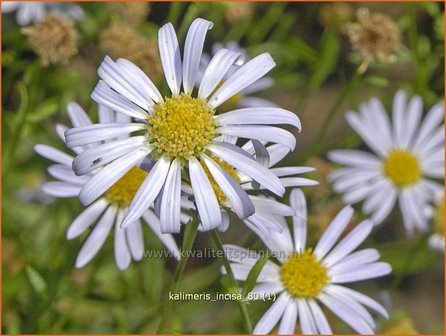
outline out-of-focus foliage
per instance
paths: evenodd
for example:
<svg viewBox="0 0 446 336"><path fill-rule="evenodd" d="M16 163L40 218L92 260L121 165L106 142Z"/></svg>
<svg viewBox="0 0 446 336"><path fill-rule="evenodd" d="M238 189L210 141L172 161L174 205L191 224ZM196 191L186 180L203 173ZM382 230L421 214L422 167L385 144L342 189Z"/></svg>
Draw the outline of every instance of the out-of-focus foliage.
<svg viewBox="0 0 446 336"><path fill-rule="evenodd" d="M377 96L389 106L394 92L401 87L410 94L420 94L428 107L444 98L444 12L441 3L375 4L344 4L344 9L325 3L246 3L239 7L239 3L153 3L141 20L140 11L119 15L124 9L105 3L80 3L86 17L74 23L79 39L78 52L65 63L44 66L11 14L2 15L2 111L3 173L2 234L3 275L2 284L2 333L134 333L152 333L156 331L176 262L170 259L145 258L122 273L114 266L112 238L89 265L81 269L74 269L74 261L82 242L65 240L67 227L82 208L77 199L55 200L43 193L40 185L49 178L45 171L48 163L34 153L33 146L39 142L64 149L54 130L57 123L67 124L66 104L74 100L87 109L92 119L96 120L96 107L90 96L97 79L96 70L105 54L100 38L109 25L130 24L143 40L156 40L158 27L169 21L177 28L179 41L183 40L191 21L199 16L215 22L206 45L206 52L211 52L212 43L236 41L251 56L264 52L270 52L278 65L271 74L275 81L274 88L264 92L263 96L297 113L302 120L303 132L297 136L298 148L284 162L306 164L319 168L314 177L321 181L321 186L306 191L310 212L310 241L315 241L342 204L340 198L331 193L329 186L324 180L331 168L324 160L325 152L332 148L358 148L360 139L344 124L343 111L356 108L361 101ZM420 234L406 240L398 214L392 214L366 244L381 251L383 259L392 264L394 275L363 289L367 293L376 293L377 289L388 289L392 307L411 314L412 322L421 333L443 333L443 256L426 248L427 236ZM385 14L395 21L401 33L401 43L391 64L374 59L363 74L355 79L355 72L363 59L362 55L352 50L343 25L355 20L354 14L361 6ZM245 329L235 301L176 301L168 331L174 333L241 333ZM220 273L220 261L205 258L189 260L186 271L180 283L180 289L189 293L221 293L228 290L228 282ZM242 225L232 225L223 237L224 242L263 249L262 244ZM247 302L252 321L257 321L270 304L266 302ZM154 250L162 249L161 243L150 232L145 232L145 246ZM319 143L313 143L330 109L336 115L321 135ZM208 234L198 234L195 249L211 248ZM350 332L333 315L327 314L335 332ZM326 22L326 15L340 15L338 20ZM157 78L157 87L166 88L163 78ZM245 291L254 284L247 281Z"/></svg>

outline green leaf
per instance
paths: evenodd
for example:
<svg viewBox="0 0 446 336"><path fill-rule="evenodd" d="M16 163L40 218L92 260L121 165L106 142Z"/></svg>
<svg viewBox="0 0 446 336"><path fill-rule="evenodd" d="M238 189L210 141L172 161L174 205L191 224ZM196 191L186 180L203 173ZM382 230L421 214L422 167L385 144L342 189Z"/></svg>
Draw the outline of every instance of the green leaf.
<svg viewBox="0 0 446 336"><path fill-rule="evenodd" d="M252 269L250 271L244 285L242 292L243 297L246 297L248 294L254 287L256 283L258 277L261 271L268 260L270 256L270 252L268 250L267 253L262 254L262 255L254 265Z"/></svg>
<svg viewBox="0 0 446 336"><path fill-rule="evenodd" d="M45 298L47 297L47 285L45 281L41 275L30 265L27 265L25 268L26 274L33 290L37 293L40 297Z"/></svg>

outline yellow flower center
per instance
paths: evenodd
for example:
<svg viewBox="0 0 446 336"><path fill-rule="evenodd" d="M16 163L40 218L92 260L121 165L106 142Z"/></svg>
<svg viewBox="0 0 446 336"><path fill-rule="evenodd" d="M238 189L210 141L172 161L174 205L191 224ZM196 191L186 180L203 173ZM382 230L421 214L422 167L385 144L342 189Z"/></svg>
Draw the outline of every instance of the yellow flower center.
<svg viewBox="0 0 446 336"><path fill-rule="evenodd" d="M200 162L210 182L219 204L225 206L229 206L227 198L214 179L212 175L204 162ZM214 156L210 157L224 170L239 184L241 182L236 170L236 169L224 161Z"/></svg>
<svg viewBox="0 0 446 336"><path fill-rule="evenodd" d="M304 253L300 254L297 253L290 257L282 266L280 270L280 275L282 282L289 293L296 298L316 298L317 296L330 279L325 268L312 253L312 249L307 249Z"/></svg>
<svg viewBox="0 0 446 336"><path fill-rule="evenodd" d="M419 161L413 154L407 151L403 150L393 150L388 156L383 164L384 174L393 181L396 187L402 188L417 182L421 177L421 169Z"/></svg>
<svg viewBox="0 0 446 336"><path fill-rule="evenodd" d="M216 134L216 124L212 107L203 99L199 98L194 98L189 95L181 94L166 99L163 103L155 105L153 113L148 119L148 132L149 140L154 149L153 153L154 157L165 155L170 159L179 158L187 161L190 157L199 156L211 142Z"/></svg>
<svg viewBox="0 0 446 336"><path fill-rule="evenodd" d="M444 197L443 197L436 207L434 217L434 231L437 233L444 234Z"/></svg>
<svg viewBox="0 0 446 336"><path fill-rule="evenodd" d="M105 192L105 197L107 201L111 203L121 207L125 207L129 206L133 199L137 191L143 182L148 173L137 167L133 167L120 179L109 189Z"/></svg>

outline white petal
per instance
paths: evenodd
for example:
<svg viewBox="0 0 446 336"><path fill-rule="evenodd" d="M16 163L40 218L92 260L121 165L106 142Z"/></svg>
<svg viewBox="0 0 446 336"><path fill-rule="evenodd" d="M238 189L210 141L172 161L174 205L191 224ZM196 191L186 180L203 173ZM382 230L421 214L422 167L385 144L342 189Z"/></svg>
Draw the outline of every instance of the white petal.
<svg viewBox="0 0 446 336"><path fill-rule="evenodd" d="M377 98L372 98L369 102L369 107L370 113L367 114L372 122L376 125L375 130L379 132L382 138L382 142L386 147L387 150L392 144L393 142L391 131L390 121L385 109L380 100L376 99Z"/></svg>
<svg viewBox="0 0 446 336"><path fill-rule="evenodd" d="M295 166L291 167L285 167L271 168L271 171L273 171L275 175L279 177L295 175L305 173L311 172L315 171L315 168L309 167L304 167Z"/></svg>
<svg viewBox="0 0 446 336"><path fill-rule="evenodd" d="M135 195L131 204L130 205L121 227L126 227L127 225L131 225L143 215L147 211L161 191L169 171L170 160L163 156L158 160L149 173ZM177 205L179 208L180 204Z"/></svg>
<svg viewBox="0 0 446 336"><path fill-rule="evenodd" d="M140 119L144 119L148 116L147 112L142 107L135 104L125 97L122 96L118 93L110 88L104 81L100 80L91 95L91 98L99 104L106 106L114 111L128 115L128 116Z"/></svg>
<svg viewBox="0 0 446 336"><path fill-rule="evenodd" d="M84 205L88 205L101 195L113 185L133 167L146 156L150 152L141 150L137 150L129 153L116 160L103 168L97 173L83 186L79 196L80 200Z"/></svg>
<svg viewBox="0 0 446 336"><path fill-rule="evenodd" d="M249 197L252 202L257 210L257 212L262 211L261 209L265 209L269 213L274 215L285 216L292 216L296 215L296 211L291 207L277 201L273 198L268 198L260 196L256 196L250 195Z"/></svg>
<svg viewBox="0 0 446 336"><path fill-rule="evenodd" d="M142 216L145 221L148 225L158 237L165 246L176 259L179 260L181 256L181 253L172 235L170 234L165 234L161 233L160 226L160 222L157 216L150 210L147 210Z"/></svg>
<svg viewBox="0 0 446 336"><path fill-rule="evenodd" d="M274 85L274 79L270 77L265 77L260 79L242 91L246 95L247 95L270 88Z"/></svg>
<svg viewBox="0 0 446 336"><path fill-rule="evenodd" d="M93 148L86 150L78 155L73 162L73 170L79 175L84 175L121 157L128 153L136 150L144 144L146 138L143 136L137 136L119 140L103 144Z"/></svg>
<svg viewBox="0 0 446 336"><path fill-rule="evenodd" d="M348 224L354 212L353 208L350 206L345 206L336 216L329 225L322 236L314 250L314 255L321 259L326 255L336 242L339 237Z"/></svg>
<svg viewBox="0 0 446 336"><path fill-rule="evenodd" d="M158 34L158 42L161 62L164 70L166 80L170 89L173 94L179 94L180 88L182 77L182 69L181 56L177 37L174 29L171 23L167 23L159 29Z"/></svg>
<svg viewBox="0 0 446 336"><path fill-rule="evenodd" d="M365 295L355 290L342 286L335 285L331 285L332 288L337 288L338 292L342 292L346 294L345 295L350 297L356 301L366 306L380 314L385 318L389 318L388 312L386 310L383 306L376 301Z"/></svg>
<svg viewBox="0 0 446 336"><path fill-rule="evenodd" d="M216 129L218 133L242 138L251 139L256 139L261 141L265 141L282 144L287 146L290 150L294 150L296 144L296 140L294 135L290 132L283 129L277 127L267 126L262 126L245 125L243 126L222 126Z"/></svg>
<svg viewBox="0 0 446 336"><path fill-rule="evenodd" d="M324 293L319 295L319 299L336 315L353 329L357 332L361 334L366 334L370 335L374 333L373 329L361 318L359 314L350 307L341 301L335 298Z"/></svg>
<svg viewBox="0 0 446 336"><path fill-rule="evenodd" d="M294 244L295 250L298 252L304 252L306 247L307 225L307 220L306 222L307 214L307 209L306 200L303 192L299 189L296 188L291 191L290 198L290 204L296 212L296 216L293 216L293 222Z"/></svg>
<svg viewBox="0 0 446 336"><path fill-rule="evenodd" d="M443 104L438 104L433 106L424 119L424 120L420 127L413 146L414 152L419 148L420 144L424 142L440 124L444 118L444 108Z"/></svg>
<svg viewBox="0 0 446 336"><path fill-rule="evenodd" d="M103 212L108 204L104 199L100 199L88 207L73 221L68 229L67 234L67 239L70 240L78 236L83 233L86 229L92 225Z"/></svg>
<svg viewBox="0 0 446 336"><path fill-rule="evenodd" d="M227 198L232 208L239 218L243 219L253 214L255 210L252 202L245 191L241 187L230 175L210 158L203 154L204 161L210 172L215 181L218 185Z"/></svg>
<svg viewBox="0 0 446 336"><path fill-rule="evenodd" d="M362 200L368 196L373 190L373 185L371 186L368 184L358 185L355 189L352 189L344 194L343 197L343 202L346 204L353 204L358 202Z"/></svg>
<svg viewBox="0 0 446 336"><path fill-rule="evenodd" d="M186 37L184 50L183 63L183 86L185 94L190 94L192 91L196 82L196 78L199 67L205 39L207 31L211 29L214 23L197 17L191 24Z"/></svg>
<svg viewBox="0 0 446 336"><path fill-rule="evenodd" d="M206 98L211 94L220 83L229 69L234 63L238 61L240 57L240 53L229 50L225 48L221 49L215 54L207 67L200 84L198 94L199 97Z"/></svg>
<svg viewBox="0 0 446 336"><path fill-rule="evenodd" d="M34 146L34 151L43 157L54 162L60 163L65 165L70 166L72 165L73 157L53 147L46 145L40 144L38 144Z"/></svg>
<svg viewBox="0 0 446 336"><path fill-rule="evenodd" d="M350 166L366 169L377 169L381 167L381 162L376 156L363 151L355 150L332 150L326 155L330 160L335 162L339 164L344 164Z"/></svg>
<svg viewBox="0 0 446 336"><path fill-rule="evenodd" d="M300 325L302 330L302 334L305 335L314 335L318 333L314 319L310 310L305 300L303 299L298 299L299 317Z"/></svg>
<svg viewBox="0 0 446 336"><path fill-rule="evenodd" d="M44 183L42 188L44 192L52 196L57 197L65 198L66 197L76 197L78 196L81 189L81 185L76 185L64 182L48 182Z"/></svg>
<svg viewBox="0 0 446 336"><path fill-rule="evenodd" d="M292 125L301 130L301 123L298 117L292 112L281 108L267 107L260 107L258 108L244 108L235 110L218 115L216 119L220 125L257 125L266 124L264 125L283 124Z"/></svg>
<svg viewBox="0 0 446 336"><path fill-rule="evenodd" d="M377 153L381 158L387 154L385 148L380 140L376 136L373 132L375 125L370 125L362 120L358 114L351 111L346 113L346 119L349 124L357 133L371 149Z"/></svg>
<svg viewBox="0 0 446 336"><path fill-rule="evenodd" d="M287 293L282 293L278 298L266 312L258 322L253 331L253 334L269 334L277 323L283 314L289 303L290 299Z"/></svg>
<svg viewBox="0 0 446 336"><path fill-rule="evenodd" d="M111 205L106 211L90 234L86 241L82 247L77 257L76 262L76 267L80 268L87 264L98 252L104 243L116 217L117 208Z"/></svg>
<svg viewBox="0 0 446 336"><path fill-rule="evenodd" d="M220 144L222 145L210 145L209 150L235 168L246 174L259 183L277 195L282 196L285 190L278 177L274 175L271 171L256 162L237 152L231 149L226 145Z"/></svg>
<svg viewBox="0 0 446 336"><path fill-rule="evenodd" d="M111 109L103 105L99 105L98 110L98 115L99 123L111 123L115 122L115 112Z"/></svg>
<svg viewBox="0 0 446 336"><path fill-rule="evenodd" d="M125 59L120 58L115 63L122 68L126 72L128 76L128 80L135 83L134 87L144 98L146 102L154 101L155 103L159 103L163 102L163 97L154 84L146 74L137 66L133 63Z"/></svg>
<svg viewBox="0 0 446 336"><path fill-rule="evenodd" d="M129 249L131 253L132 258L137 261L141 260L143 256L144 250L143 234L141 224L139 220L131 225L127 226L124 230L126 234ZM121 225L121 223L118 224Z"/></svg>
<svg viewBox="0 0 446 336"><path fill-rule="evenodd" d="M267 52L256 57L245 64L239 69L213 94L209 100L209 104L214 108L216 108L225 102L225 101L233 96L262 77L274 67L275 63L272 58Z"/></svg>
<svg viewBox="0 0 446 336"><path fill-rule="evenodd" d="M56 164L51 166L48 168L48 173L55 178L63 182L69 182L67 183L82 185L88 181L89 177L90 176L76 176L73 171L71 167L66 165L60 164Z"/></svg>
<svg viewBox="0 0 446 336"><path fill-rule="evenodd" d="M284 187L293 187L312 186L319 185L318 181L306 178L296 177L285 177L280 179L281 182Z"/></svg>
<svg viewBox="0 0 446 336"><path fill-rule="evenodd" d="M71 122L74 127L84 126L92 124L91 120L81 106L75 102L70 102L67 106L67 111Z"/></svg>
<svg viewBox="0 0 446 336"><path fill-rule="evenodd" d="M175 159L171 164L165 183L162 196L160 214L161 232L166 233L168 232L173 233L179 233L181 228L180 218L181 206L181 166L179 160Z"/></svg>
<svg viewBox="0 0 446 336"><path fill-rule="evenodd" d="M392 271L391 267L388 263L382 262L377 262L375 263L366 265L360 268L357 268L348 272L334 276L332 276L332 283L337 283L339 284L344 283L355 282L374 278L383 276L388 274Z"/></svg>
<svg viewBox="0 0 446 336"><path fill-rule="evenodd" d="M295 331L297 320L298 312L297 303L293 300L289 300L289 303L284 312L281 320L278 332L278 334L292 335L296 332Z"/></svg>
<svg viewBox="0 0 446 336"><path fill-rule="evenodd" d="M229 216L227 212L225 211L221 211L222 222L221 223L218 227L218 231L222 232L226 232L229 227L229 222L230 224L229 217Z"/></svg>
<svg viewBox="0 0 446 336"><path fill-rule="evenodd" d="M372 248L368 248L352 253L336 263L332 263L326 267L330 267L330 272L333 274L340 274L344 272L352 269L352 268L365 266L366 264L374 262L378 260L380 256L378 251Z"/></svg>
<svg viewBox="0 0 446 336"><path fill-rule="evenodd" d="M131 256L130 252L128 248L125 234L125 230L120 228L121 220L122 222L123 214L121 210L116 217L115 231L114 242L114 250L115 260L117 265L120 270L126 269L129 265L131 260Z"/></svg>
<svg viewBox="0 0 446 336"><path fill-rule="evenodd" d="M348 306L352 309L373 329L375 329L376 325L371 315L364 307L351 297L341 290L338 289L343 287L339 286L334 286L330 285L324 290L326 294L330 295L344 304Z"/></svg>
<svg viewBox="0 0 446 336"><path fill-rule="evenodd" d="M267 148L270 158L270 167L274 166L276 164L284 158L290 152L288 147L285 146L280 144L274 144L267 147Z"/></svg>
<svg viewBox="0 0 446 336"><path fill-rule="evenodd" d="M398 146L402 144L403 135L405 123L405 114L407 97L404 91L400 90L395 94L393 102L393 108L392 119L394 139L395 144Z"/></svg>
<svg viewBox="0 0 446 336"><path fill-rule="evenodd" d="M402 139L402 144L407 146L413 141L414 135L419 125L423 109L423 103L422 99L418 96L414 96L409 102L407 107L407 111L405 117L405 124L403 128Z"/></svg>
<svg viewBox="0 0 446 336"><path fill-rule="evenodd" d="M109 56L105 56L105 57L98 70L98 74L104 82L105 82L116 92L134 104L145 110L151 102L150 97L146 94L148 93L142 94L138 87L145 84L137 77L133 76L127 71L112 60Z"/></svg>
<svg viewBox="0 0 446 336"><path fill-rule="evenodd" d="M220 208L217 199L207 176L198 160L193 157L189 159L189 172L190 180L194 195L195 200L202 225L206 231L211 230L219 226L221 222L221 217Z"/></svg>
<svg viewBox="0 0 446 336"><path fill-rule="evenodd" d="M356 226L346 237L342 239L336 247L324 258L324 264L329 267L339 261L350 253L360 245L368 236L371 232L373 228L373 222L369 220L366 220Z"/></svg>
<svg viewBox="0 0 446 336"><path fill-rule="evenodd" d="M324 335L330 335L333 333L327 320L324 313L316 302L315 300L309 299L307 302L314 318L315 323L317 327L319 334Z"/></svg>
<svg viewBox="0 0 446 336"><path fill-rule="evenodd" d="M116 137L129 134L136 131L143 130L146 126L143 124L133 123L129 124L117 123L107 123L103 124L95 124L87 126L78 127L67 130L65 134L67 146L71 148L72 147L83 146L89 144Z"/></svg>

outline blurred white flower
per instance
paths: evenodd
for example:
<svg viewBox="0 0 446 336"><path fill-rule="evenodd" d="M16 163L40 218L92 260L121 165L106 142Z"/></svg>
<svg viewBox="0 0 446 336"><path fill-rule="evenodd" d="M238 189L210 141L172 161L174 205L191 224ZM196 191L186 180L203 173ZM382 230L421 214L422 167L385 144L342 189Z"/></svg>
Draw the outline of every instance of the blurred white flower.
<svg viewBox="0 0 446 336"><path fill-rule="evenodd" d="M246 108L215 115L215 109L236 94L262 77L276 65L268 53L261 54L242 66L217 89L227 72L240 56L238 52L222 49L214 56L205 72L196 97L192 96L207 31L212 28L213 23L202 19L195 19L190 27L186 38L182 62L175 30L169 22L159 30L158 43L166 81L173 95L164 98L147 75L134 64L124 59L112 60L106 56L98 71L101 80L92 94L92 98L99 103L134 119L132 123L102 123L74 128L66 132L67 144L70 148L87 145L100 141L137 132L137 136L133 135L121 142L112 141L81 154L74 161L74 172L80 176L105 165L101 170L82 187L79 198L87 206L105 192L142 159L150 155L156 162L151 171L136 194L123 221L123 227L134 222L160 197L161 232L180 232L180 206L181 184L183 179L190 183L204 231L220 227L222 220L219 203L205 170L209 170L215 179L219 179L220 187L231 201L234 208L240 209L239 216L245 218L252 214L252 205L243 189L224 168L226 164L243 173L277 195L282 195L285 189L277 176L238 146L225 140L232 138L252 139L285 145L291 150L295 147L296 139L292 133L281 128L269 125L286 124L300 129L300 119L293 113L280 108L266 107Z"/></svg>
<svg viewBox="0 0 446 336"><path fill-rule="evenodd" d="M71 224L67 233L67 239L76 238L92 226L95 225L77 256L76 267L83 267L99 252L114 225L114 248L116 265L122 270L127 268L132 260L138 261L142 259L144 251L143 233L141 224L139 220L125 228L121 228L122 219L134 195L148 173L136 165L119 180L99 199L83 211ZM93 175L87 174L81 177L74 174L72 169L73 157L53 147L40 144L35 146L35 151L42 156L54 162L48 169L49 174L58 181L46 182L42 189L50 195L59 198L78 197L80 191ZM144 221L178 260L180 256L180 252L171 234L161 234L160 229L160 223L158 218L151 209L147 209L142 216ZM71 102L68 106L68 114L74 127L78 127L92 124L90 119L80 106ZM107 108L99 106L99 120L104 123L127 123L130 118L122 114L115 113ZM91 145L72 148L77 154L94 149ZM57 129L59 137L65 142L64 133L68 128L58 124ZM126 137L122 136L117 141L122 143ZM184 215L182 219L188 221L188 217Z"/></svg>
<svg viewBox="0 0 446 336"><path fill-rule="evenodd" d="M268 260L257 278L257 283L250 294L252 299L271 298L273 294L277 295L277 299L258 322L253 332L255 334L269 334L280 320L278 334L294 334L298 318L302 334L333 334L319 303L325 306L358 333L373 334L376 327L374 320L366 307L387 318L387 311L376 301L355 290L343 286L343 284L365 280L383 276L391 273L391 266L387 263L378 261L380 256L377 250L370 248L354 251L368 237L373 228L373 222L366 220L359 224L336 245L337 242L353 215L353 210L349 205L342 209L329 225L314 249L306 247L307 233L307 211L305 198L301 190L293 189L290 196L290 204L297 214L293 218L293 234L285 224L282 233L271 232L269 239L261 239L275 258L279 261L280 265ZM231 267L236 279L245 281L259 257L240 247L226 244L224 248L227 257L231 262Z"/></svg>
<svg viewBox="0 0 446 336"><path fill-rule="evenodd" d="M77 5L73 3L59 2L50 2L28 1L6 1L2 3L2 13L8 13L16 10L16 19L18 24L22 26L38 23L42 20L47 13L51 13L57 15L64 15L75 20L81 19L84 15L83 10Z"/></svg>
<svg viewBox="0 0 446 336"><path fill-rule="evenodd" d="M334 172L329 176L335 192L342 193L344 202L348 204L353 204L364 200L363 212L371 215L371 219L378 224L383 221L398 201L402 213L407 234L412 234L415 228L425 232L428 228L428 219L420 205L434 201L435 196L442 192L444 186L432 179L444 179L444 139L443 120L444 108L442 103L433 106L422 122L423 102L417 95L407 102L407 95L402 91L398 91L395 96L393 104L392 125L381 102L377 99L372 99L367 103L360 105L360 114L349 111L346 117L349 124L377 155L357 150L335 150L328 153L329 159L339 164L348 166Z"/></svg>

